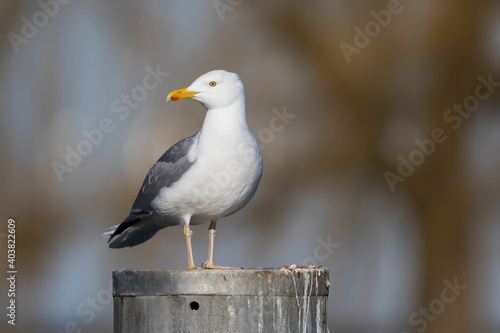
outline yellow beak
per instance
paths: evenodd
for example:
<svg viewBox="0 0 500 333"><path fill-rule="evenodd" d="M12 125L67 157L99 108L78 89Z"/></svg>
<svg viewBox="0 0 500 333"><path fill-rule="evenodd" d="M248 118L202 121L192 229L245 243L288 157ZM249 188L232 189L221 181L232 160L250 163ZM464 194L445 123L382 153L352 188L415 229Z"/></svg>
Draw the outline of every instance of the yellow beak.
<svg viewBox="0 0 500 333"><path fill-rule="evenodd" d="M199 92L192 91L188 91L187 88L189 87L186 87L181 89L175 90L169 93L166 99L167 103L169 101L177 101L181 99L192 98Z"/></svg>

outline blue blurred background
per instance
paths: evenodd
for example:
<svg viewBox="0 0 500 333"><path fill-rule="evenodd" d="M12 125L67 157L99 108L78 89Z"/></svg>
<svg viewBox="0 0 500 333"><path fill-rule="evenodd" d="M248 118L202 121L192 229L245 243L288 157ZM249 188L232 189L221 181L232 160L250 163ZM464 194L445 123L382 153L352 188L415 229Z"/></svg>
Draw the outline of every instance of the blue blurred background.
<svg viewBox="0 0 500 333"><path fill-rule="evenodd" d="M137 248L110 250L99 233L125 218L150 166L170 145L199 130L204 118L204 107L192 101L164 104L169 91L189 85L198 76L215 68L238 72L246 86L248 121L262 148L265 172L255 197L242 211L219 222L214 257L219 265L254 267L312 264L330 268L331 278L328 319L331 332L427 332L431 333L492 332L500 331L500 83L500 4L496 1L323 1L277 1L43 0L39 1L3 0L0 5L0 171L1 189L0 266L7 272L7 218L14 218L17 226L17 326L10 326L2 313L1 332L108 332L112 331L111 270L185 267L187 260L182 227L167 228ZM195 263L205 261L208 247L207 225L193 227ZM6 280L2 278L0 300L4 312L8 301ZM449 283L463 286L453 293Z"/></svg>

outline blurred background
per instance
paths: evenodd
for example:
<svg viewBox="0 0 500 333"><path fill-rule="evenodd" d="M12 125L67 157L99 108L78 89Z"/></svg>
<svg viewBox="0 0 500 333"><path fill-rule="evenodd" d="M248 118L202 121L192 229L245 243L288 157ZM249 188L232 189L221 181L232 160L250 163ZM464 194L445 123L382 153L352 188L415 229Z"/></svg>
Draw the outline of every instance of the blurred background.
<svg viewBox="0 0 500 333"><path fill-rule="evenodd" d="M17 326L7 325L4 313L0 326L1 332L112 332L111 271L118 269L175 269L188 263L182 227L167 228L139 247L117 250L109 249L99 233L125 218L149 168L169 146L200 129L205 113L202 106L193 101L164 104L169 91L189 85L198 76L215 68L238 72L246 86L248 123L259 140L264 159L264 174L255 197L243 210L218 222L214 261L220 265L254 267L312 264L330 268L329 326L331 332L440 332L496 332L500 331L500 2L496 1L279 1L43 0L39 1L3 0L0 5L0 171L1 189L0 266L7 272L7 218L15 218L17 249ZM207 225L193 227L195 263L205 261L208 246ZM6 278L0 284L2 309L8 305Z"/></svg>

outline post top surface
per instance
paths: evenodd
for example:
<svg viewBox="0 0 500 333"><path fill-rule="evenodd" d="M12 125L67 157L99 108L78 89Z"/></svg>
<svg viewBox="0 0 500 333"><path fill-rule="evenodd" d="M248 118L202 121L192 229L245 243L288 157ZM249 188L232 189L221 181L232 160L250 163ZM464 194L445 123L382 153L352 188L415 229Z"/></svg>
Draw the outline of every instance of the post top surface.
<svg viewBox="0 0 500 333"><path fill-rule="evenodd" d="M285 266L281 268L260 268L228 270L227 269L193 270L178 269L174 270L127 270L113 271L113 287L115 296L146 296L177 295L214 295L283 296L328 296L329 278L329 270L323 267L305 268L289 268Z"/></svg>

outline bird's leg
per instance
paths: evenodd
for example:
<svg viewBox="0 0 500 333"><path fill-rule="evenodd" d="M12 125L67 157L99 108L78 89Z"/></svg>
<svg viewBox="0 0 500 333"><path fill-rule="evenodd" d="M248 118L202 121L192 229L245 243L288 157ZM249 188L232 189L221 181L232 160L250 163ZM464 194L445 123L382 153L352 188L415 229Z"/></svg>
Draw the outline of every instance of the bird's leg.
<svg viewBox="0 0 500 333"><path fill-rule="evenodd" d="M186 224L184 227L184 234L186 241L188 256L188 267L187 265L186 269L195 269L197 268L194 262L192 250L191 241L192 232L188 225Z"/></svg>
<svg viewBox="0 0 500 333"><path fill-rule="evenodd" d="M209 268L213 266L214 266L213 259L213 254L214 240L216 232L216 224L217 220L213 220L210 224L208 232L209 234L209 242L208 259L202 264L202 268Z"/></svg>
<svg viewBox="0 0 500 333"><path fill-rule="evenodd" d="M209 241L208 260L203 263L202 264L202 268L205 269L241 269L241 267L230 267L218 266L214 264L213 259L213 255L214 241L216 233L216 224L217 220L213 220L210 224L209 229Z"/></svg>

